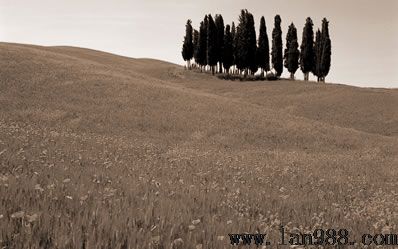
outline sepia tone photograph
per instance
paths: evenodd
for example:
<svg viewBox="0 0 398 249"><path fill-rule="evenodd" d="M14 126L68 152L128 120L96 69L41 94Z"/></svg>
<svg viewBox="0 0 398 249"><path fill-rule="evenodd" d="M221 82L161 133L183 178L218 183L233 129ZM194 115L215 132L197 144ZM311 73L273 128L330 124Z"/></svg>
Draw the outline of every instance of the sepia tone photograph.
<svg viewBox="0 0 398 249"><path fill-rule="evenodd" d="M221 249L244 248L276 249L335 248L398 248L398 0L251 0L146 0L80 0L0 0L0 249Z"/></svg>

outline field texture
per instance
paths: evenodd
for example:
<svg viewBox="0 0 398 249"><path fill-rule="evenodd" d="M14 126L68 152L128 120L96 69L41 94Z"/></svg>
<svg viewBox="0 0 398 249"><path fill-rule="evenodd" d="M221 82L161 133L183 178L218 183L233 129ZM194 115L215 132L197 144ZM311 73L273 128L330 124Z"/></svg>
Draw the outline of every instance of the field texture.
<svg viewBox="0 0 398 249"><path fill-rule="evenodd" d="M102 248L173 249L244 248L230 245L229 233L266 233L273 245L264 248L290 248L278 245L280 224L285 226L286 231L308 233L317 228L347 229L357 244L348 248L364 248L359 242L363 233L398 233L398 90L357 88L348 86L297 81L248 82L220 80L210 75L185 70L180 66L149 59L133 59L86 49L67 47L45 47L0 43L0 248Z"/></svg>

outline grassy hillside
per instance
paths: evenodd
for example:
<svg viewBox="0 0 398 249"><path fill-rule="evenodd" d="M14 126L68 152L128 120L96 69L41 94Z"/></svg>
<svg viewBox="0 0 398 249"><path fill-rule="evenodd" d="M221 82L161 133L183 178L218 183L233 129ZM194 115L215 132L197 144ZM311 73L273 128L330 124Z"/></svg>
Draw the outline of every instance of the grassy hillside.
<svg viewBox="0 0 398 249"><path fill-rule="evenodd" d="M223 81L209 75L185 70L180 66L149 59L132 59L92 50L68 47L46 47L0 43L0 234L0 246L7 248L97 248L168 248L174 242L174 248L230 248L228 233L259 232L268 233L274 245L278 243L278 225L283 224L288 231L299 230L304 233L319 227L349 230L352 238L360 242L361 233L375 233L389 230L398 233L398 181L398 90L356 88L348 86L295 81L253 82Z"/></svg>

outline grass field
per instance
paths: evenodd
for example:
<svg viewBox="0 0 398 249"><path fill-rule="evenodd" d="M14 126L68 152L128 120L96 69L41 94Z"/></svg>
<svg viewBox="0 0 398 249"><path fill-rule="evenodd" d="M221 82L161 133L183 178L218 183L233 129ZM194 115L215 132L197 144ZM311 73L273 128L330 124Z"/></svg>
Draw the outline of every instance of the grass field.
<svg viewBox="0 0 398 249"><path fill-rule="evenodd" d="M290 248L277 245L280 225L284 225L287 231L310 232L317 228L347 229L358 244L349 248L364 248L359 242L363 233L398 233L398 89L369 89L340 85L296 81L248 82L220 80L210 75L185 70L180 66L149 59L132 59L92 50L68 47L46 47L0 43L0 248L121 248L154 249L247 248L230 246L228 233L267 233L273 244L270 248Z"/></svg>

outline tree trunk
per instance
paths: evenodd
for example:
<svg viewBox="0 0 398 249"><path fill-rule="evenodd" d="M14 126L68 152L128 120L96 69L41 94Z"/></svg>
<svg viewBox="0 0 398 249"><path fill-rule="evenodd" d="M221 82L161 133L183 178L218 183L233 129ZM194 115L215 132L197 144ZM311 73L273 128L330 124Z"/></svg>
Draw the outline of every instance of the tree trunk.
<svg viewBox="0 0 398 249"><path fill-rule="evenodd" d="M295 73L290 73L290 79L293 80L295 79L294 74Z"/></svg>
<svg viewBox="0 0 398 249"><path fill-rule="evenodd" d="M215 73L215 66L211 66L212 75L216 74Z"/></svg>

